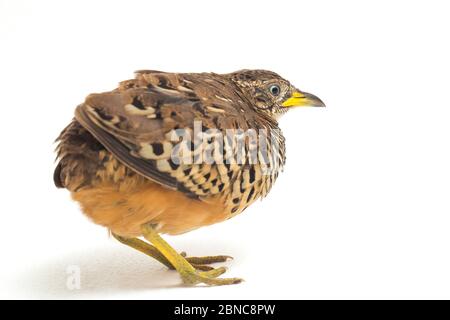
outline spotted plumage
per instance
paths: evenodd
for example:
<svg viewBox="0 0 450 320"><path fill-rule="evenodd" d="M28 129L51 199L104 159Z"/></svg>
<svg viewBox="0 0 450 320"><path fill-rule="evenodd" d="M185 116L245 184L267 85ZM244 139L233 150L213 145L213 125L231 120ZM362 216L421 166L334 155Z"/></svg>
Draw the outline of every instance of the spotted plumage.
<svg viewBox="0 0 450 320"><path fill-rule="evenodd" d="M86 214L95 222L108 228L116 235L122 237L140 237L144 225L153 225L158 232L176 234L186 232L202 226L222 221L240 213L257 199L265 196L270 190L285 162L285 142L276 119L294 105L323 105L317 97L301 92L275 73L262 70L244 70L228 74L202 73L171 73L149 70L137 71L134 79L123 81L112 91L90 95L75 109L75 118L59 135L57 151L59 161L54 174L55 186L67 188Z"/></svg>

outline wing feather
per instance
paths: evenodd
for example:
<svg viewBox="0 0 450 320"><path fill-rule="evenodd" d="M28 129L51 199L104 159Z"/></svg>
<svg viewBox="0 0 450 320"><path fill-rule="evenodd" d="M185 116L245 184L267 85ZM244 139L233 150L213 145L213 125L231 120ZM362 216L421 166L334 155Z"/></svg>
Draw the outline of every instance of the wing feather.
<svg viewBox="0 0 450 320"><path fill-rule="evenodd" d="M174 163L171 157L174 144L179 141L172 141L168 138L174 129L183 129L194 132L194 120L202 120L201 130L214 129L222 130L236 128L244 129L255 126L251 121L253 112L238 94L221 80L215 82L213 76L200 83L198 79L178 75L144 71L137 74L136 79L123 82L118 88L112 91L88 96L85 102L77 107L75 114L76 119L109 151L122 163L139 174L168 188L181 191L192 197L199 197L219 193L234 182L240 174L230 175L224 164L215 164L208 167L202 164Z"/></svg>

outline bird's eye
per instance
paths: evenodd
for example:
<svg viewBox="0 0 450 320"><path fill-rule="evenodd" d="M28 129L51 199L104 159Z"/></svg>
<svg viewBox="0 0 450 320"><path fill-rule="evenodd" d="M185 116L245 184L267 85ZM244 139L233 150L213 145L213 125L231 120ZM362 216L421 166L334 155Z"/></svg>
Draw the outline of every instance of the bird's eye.
<svg viewBox="0 0 450 320"><path fill-rule="evenodd" d="M277 85L271 85L269 88L270 93L274 96L278 96L280 93L280 87Z"/></svg>

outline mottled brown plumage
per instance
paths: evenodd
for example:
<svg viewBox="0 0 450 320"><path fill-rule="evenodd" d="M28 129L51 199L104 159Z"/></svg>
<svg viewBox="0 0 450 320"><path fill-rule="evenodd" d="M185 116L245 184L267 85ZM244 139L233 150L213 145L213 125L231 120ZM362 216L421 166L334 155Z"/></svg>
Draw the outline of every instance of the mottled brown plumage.
<svg viewBox="0 0 450 320"><path fill-rule="evenodd" d="M109 92L89 95L84 102L76 108L74 120L64 129L59 137L57 150L59 162L55 170L54 179L56 186L69 189L74 199L80 203L83 210L94 222L106 226L115 234L124 237L141 236L144 224L152 225L158 232L177 234L227 219L241 212L257 199L266 195L270 190L285 162L284 138L278 127L277 118L293 105L322 105L318 98L297 90L275 73L261 70L244 70L228 74L201 73L195 74L179 74L145 70L136 72L135 79L120 82L119 87ZM190 161L174 157L175 151L181 149L189 151ZM254 131L266 147L267 153L257 149L253 135ZM243 139L234 139L227 135L229 129L243 130L231 137L244 135ZM254 155L243 157L237 161L241 152ZM209 149L210 158L206 159L204 151ZM185 141L186 134L193 139L189 142Z"/></svg>

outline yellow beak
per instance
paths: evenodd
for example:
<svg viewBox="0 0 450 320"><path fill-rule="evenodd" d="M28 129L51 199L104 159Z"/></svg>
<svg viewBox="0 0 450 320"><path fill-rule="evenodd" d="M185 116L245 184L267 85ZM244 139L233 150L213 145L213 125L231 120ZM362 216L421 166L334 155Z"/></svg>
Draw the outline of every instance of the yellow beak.
<svg viewBox="0 0 450 320"><path fill-rule="evenodd" d="M316 96L312 94L306 93L307 92L294 91L290 97L282 103L283 108L284 107L325 107L325 104Z"/></svg>

